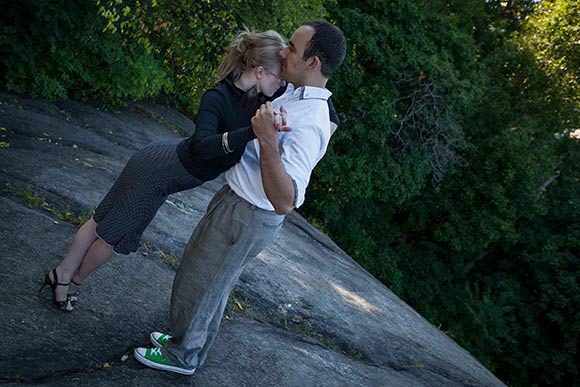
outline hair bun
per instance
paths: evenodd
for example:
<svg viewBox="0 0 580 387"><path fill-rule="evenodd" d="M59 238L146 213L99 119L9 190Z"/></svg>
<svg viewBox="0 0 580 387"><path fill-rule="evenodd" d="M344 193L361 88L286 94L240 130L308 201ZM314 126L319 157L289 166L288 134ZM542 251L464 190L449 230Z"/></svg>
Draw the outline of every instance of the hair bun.
<svg viewBox="0 0 580 387"><path fill-rule="evenodd" d="M280 65L279 51L284 47L284 39L277 33L273 31L259 32L253 32L246 28L236 34L229 47L226 55L217 71L217 77L218 81L225 79L229 74L233 74L234 81L244 72L252 69L258 66L264 66L266 69L275 68Z"/></svg>
<svg viewBox="0 0 580 387"><path fill-rule="evenodd" d="M243 31L245 32L241 32L237 35L236 40L235 47L238 52L244 55L251 45L250 40L250 34L252 34L248 31Z"/></svg>

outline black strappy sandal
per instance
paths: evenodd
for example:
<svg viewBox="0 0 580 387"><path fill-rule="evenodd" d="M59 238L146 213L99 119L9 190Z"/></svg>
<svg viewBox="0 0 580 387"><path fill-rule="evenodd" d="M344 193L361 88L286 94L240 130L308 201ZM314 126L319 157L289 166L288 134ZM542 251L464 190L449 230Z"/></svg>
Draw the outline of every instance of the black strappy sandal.
<svg viewBox="0 0 580 387"><path fill-rule="evenodd" d="M39 292L43 290L46 285L49 285L52 291L52 301L54 306L59 309L65 312L70 312L73 310L67 310L67 305L70 301L70 298L67 294L67 298L63 301L56 301L56 290L57 286L69 286L71 282L64 284L58 282L58 276L55 268L52 270L54 281L51 281L47 272L44 282L39 291Z"/></svg>

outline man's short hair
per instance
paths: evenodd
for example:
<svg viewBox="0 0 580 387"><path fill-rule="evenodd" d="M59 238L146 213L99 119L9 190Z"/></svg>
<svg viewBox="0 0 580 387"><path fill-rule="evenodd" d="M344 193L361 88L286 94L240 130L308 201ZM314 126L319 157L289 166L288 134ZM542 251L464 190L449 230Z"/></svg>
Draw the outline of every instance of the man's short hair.
<svg viewBox="0 0 580 387"><path fill-rule="evenodd" d="M310 41L305 48L303 59L307 59L314 56L318 56L321 62L321 72L326 78L330 78L331 74L341 65L345 57L346 51L346 40L342 32L339 28L328 22L320 20L305 22L304 26L309 26L314 29L314 33Z"/></svg>

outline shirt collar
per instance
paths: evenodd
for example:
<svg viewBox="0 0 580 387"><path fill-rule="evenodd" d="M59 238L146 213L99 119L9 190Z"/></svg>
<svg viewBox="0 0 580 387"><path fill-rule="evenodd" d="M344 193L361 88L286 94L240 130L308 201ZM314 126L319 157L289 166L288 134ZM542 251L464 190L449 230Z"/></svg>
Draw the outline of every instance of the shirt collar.
<svg viewBox="0 0 580 387"><path fill-rule="evenodd" d="M311 86L304 86L297 88L299 89L294 89L294 85L289 82L288 87L286 92L294 94L296 93L300 93L300 99L317 99L328 100L332 94L328 89Z"/></svg>

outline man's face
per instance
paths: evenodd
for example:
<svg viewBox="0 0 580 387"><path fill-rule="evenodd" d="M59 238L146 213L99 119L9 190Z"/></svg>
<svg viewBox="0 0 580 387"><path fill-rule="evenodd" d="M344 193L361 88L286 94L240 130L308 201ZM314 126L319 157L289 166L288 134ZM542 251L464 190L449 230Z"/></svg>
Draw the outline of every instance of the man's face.
<svg viewBox="0 0 580 387"><path fill-rule="evenodd" d="M282 60L281 75L287 81L292 83L297 87L303 86L307 73L307 67L308 61L303 59L305 49L314 34L314 29L309 26L303 26L295 31L289 42L288 46L280 51L280 56Z"/></svg>

